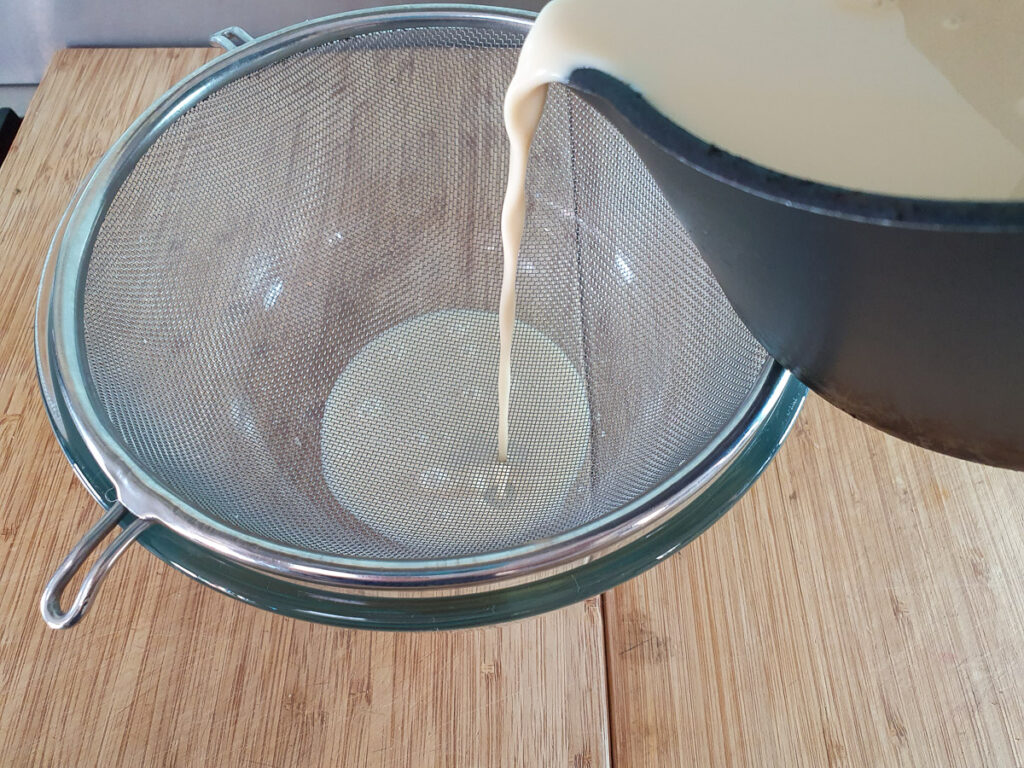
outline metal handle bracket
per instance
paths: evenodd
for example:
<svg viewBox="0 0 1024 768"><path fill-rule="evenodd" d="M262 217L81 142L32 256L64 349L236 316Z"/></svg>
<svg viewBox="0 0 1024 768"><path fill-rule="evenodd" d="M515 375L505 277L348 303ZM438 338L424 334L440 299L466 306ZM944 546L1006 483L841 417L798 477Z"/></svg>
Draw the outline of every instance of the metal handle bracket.
<svg viewBox="0 0 1024 768"><path fill-rule="evenodd" d="M221 30L210 36L210 43L221 47L226 51L230 51L247 43L252 42L254 38L242 28L237 26L232 26Z"/></svg>
<svg viewBox="0 0 1024 768"><path fill-rule="evenodd" d="M79 541L61 563L43 591L40 606L44 620L53 629L64 629L72 626L84 616L96 590L119 555L152 523L140 518L128 525L99 555L87 573L70 607L65 612L60 604L63 593L71 579L91 553L128 512L120 502L116 502L111 508Z"/></svg>

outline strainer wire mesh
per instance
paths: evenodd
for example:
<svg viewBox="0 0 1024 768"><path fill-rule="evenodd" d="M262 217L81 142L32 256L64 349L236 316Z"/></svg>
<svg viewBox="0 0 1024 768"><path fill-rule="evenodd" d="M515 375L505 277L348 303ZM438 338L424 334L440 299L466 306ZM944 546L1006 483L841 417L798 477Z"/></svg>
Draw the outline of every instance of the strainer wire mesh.
<svg viewBox="0 0 1024 768"><path fill-rule="evenodd" d="M500 107L522 36L503 28L433 26L375 32L320 45L257 70L214 91L172 123L139 160L112 200L91 249L81 302L81 323L93 405L120 445L159 484L202 514L259 539L325 555L398 560L459 557L507 548L566 531L607 515L668 478L719 434L756 385L767 357L739 321L634 151L600 115L565 88L554 88L532 152L528 181L530 197L518 282L518 313L528 331L517 331L511 434L526 423L579 462L571 478L533 472L515 477L520 492L486 512L454 495L414 491L432 471L456 475L467 462L482 462L490 440L460 452L468 415L454 409L422 408L421 423L396 425L451 448L446 464L417 467L414 454L393 460L408 442L383 429L378 443L353 466L324 433L334 428L325 409L338 378L361 351L390 330L425 316L436 318L433 343L449 344L466 312L494 312L501 274L498 217L507 159ZM423 397L423 379L442 380L462 390L495 391L496 336L493 352L456 356L460 366L428 356L408 378L381 377L382 392L411 404ZM522 341L535 331L559 349L583 383L578 402L540 404L523 393L551 368L551 358ZM376 512L347 508L325 477L326 460L364 497L377 498ZM483 436L493 433L492 418L483 410L470 427Z"/></svg>

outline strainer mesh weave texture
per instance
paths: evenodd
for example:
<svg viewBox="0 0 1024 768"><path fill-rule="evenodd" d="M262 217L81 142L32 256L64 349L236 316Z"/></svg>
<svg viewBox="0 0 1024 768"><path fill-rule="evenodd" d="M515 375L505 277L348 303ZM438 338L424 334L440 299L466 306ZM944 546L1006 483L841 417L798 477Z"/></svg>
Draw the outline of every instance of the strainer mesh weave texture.
<svg viewBox="0 0 1024 768"><path fill-rule="evenodd" d="M551 437L549 449L578 455L569 478L535 472L515 480L530 492L512 494L486 514L454 494L418 498L395 474L387 453L402 449L407 422L382 431L374 448L347 467L344 441L326 435L325 405L346 364L375 337L414 317L452 310L496 311L501 275L499 213L508 160L500 109L522 37L501 29L449 26L391 30L351 37L286 58L218 89L175 121L148 149L122 184L100 226L87 266L82 304L83 337L94 406L123 447L154 480L197 511L252 536L316 553L382 559L450 558L515 546L598 519L650 490L702 449L733 415L757 382L767 356L743 327L634 151L604 119L570 90L554 86L530 159L527 224L519 268L518 318L559 347L583 383L582 402L536 408L513 389L513 448L524 423ZM447 356L415 363L432 369L380 381L395 397L420 398L424 380L441 377L496 399L495 343L453 370ZM421 426L432 443L465 434L467 416L427 398ZM324 477L327 462L336 462L361 497L376 496L389 520L347 508ZM514 386L522 392L552 364L516 333ZM409 477L447 477L473 458L453 444L445 465L407 466ZM461 314L447 311L430 326L445 334ZM493 415L475 425L490 451ZM551 505L534 503L550 491Z"/></svg>

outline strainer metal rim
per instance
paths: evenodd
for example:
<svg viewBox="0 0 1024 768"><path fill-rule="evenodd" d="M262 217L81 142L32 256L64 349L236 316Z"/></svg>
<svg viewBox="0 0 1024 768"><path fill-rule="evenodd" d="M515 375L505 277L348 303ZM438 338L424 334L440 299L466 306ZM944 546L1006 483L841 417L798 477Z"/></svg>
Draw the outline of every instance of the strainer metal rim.
<svg viewBox="0 0 1024 768"><path fill-rule="evenodd" d="M246 567L202 548L161 526L152 526L139 537L138 543L159 559L203 585L246 604L286 616L331 625L365 629L398 631L464 628L520 619L565 606L604 591L645 571L681 549L708 528L752 485L782 444L799 414L807 389L789 375L774 406L766 409L763 425L734 461L680 512L643 537L604 556L592 559L575 569L521 585L506 586L480 594L411 599L393 595L362 595L295 581ZM85 486L104 510L116 504L113 485L93 467L93 460L70 425L61 418L46 352L48 295L41 282L36 327L37 370L54 433L63 452ZM136 519L129 514L120 523L127 529Z"/></svg>
<svg viewBox="0 0 1024 768"><path fill-rule="evenodd" d="M143 153L177 117L214 90L253 71L299 51L348 36L402 26L503 25L527 31L534 13L476 6L423 5L352 12L298 24L239 46L199 69L158 99L103 156L71 207L63 234L54 240L56 255L47 344L51 348L54 378L69 415L90 454L115 487L120 502L140 520L163 525L190 541L243 565L300 580L361 589L378 588L418 591L427 588L460 588L518 578L534 579L622 546L663 523L717 477L758 432L771 408L791 382L791 375L769 359L744 405L701 453L655 489L609 515L556 536L498 552L444 560L376 560L312 553L255 537L221 523L185 503L148 474L119 447L92 405L79 318L86 266L93 241L111 199Z"/></svg>

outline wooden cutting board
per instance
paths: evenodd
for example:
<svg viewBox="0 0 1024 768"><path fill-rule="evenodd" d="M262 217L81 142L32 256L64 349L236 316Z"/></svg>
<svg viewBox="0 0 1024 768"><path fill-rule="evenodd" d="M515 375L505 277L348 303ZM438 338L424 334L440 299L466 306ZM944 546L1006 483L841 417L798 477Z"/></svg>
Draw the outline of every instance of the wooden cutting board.
<svg viewBox="0 0 1024 768"><path fill-rule="evenodd" d="M643 576L603 596L542 617L486 629L411 635L371 633L322 627L267 614L213 593L134 547L118 562L85 622L63 633L46 630L37 609L40 590L57 563L100 512L70 471L52 437L36 386L32 348L33 299L48 241L79 180L130 121L165 89L216 53L201 49L67 50L55 56L0 176L0 404L0 681L0 765L483 766L849 765L854 766L1024 765L1024 476L941 457L876 433L812 397L781 454L746 498L697 542Z"/></svg>

